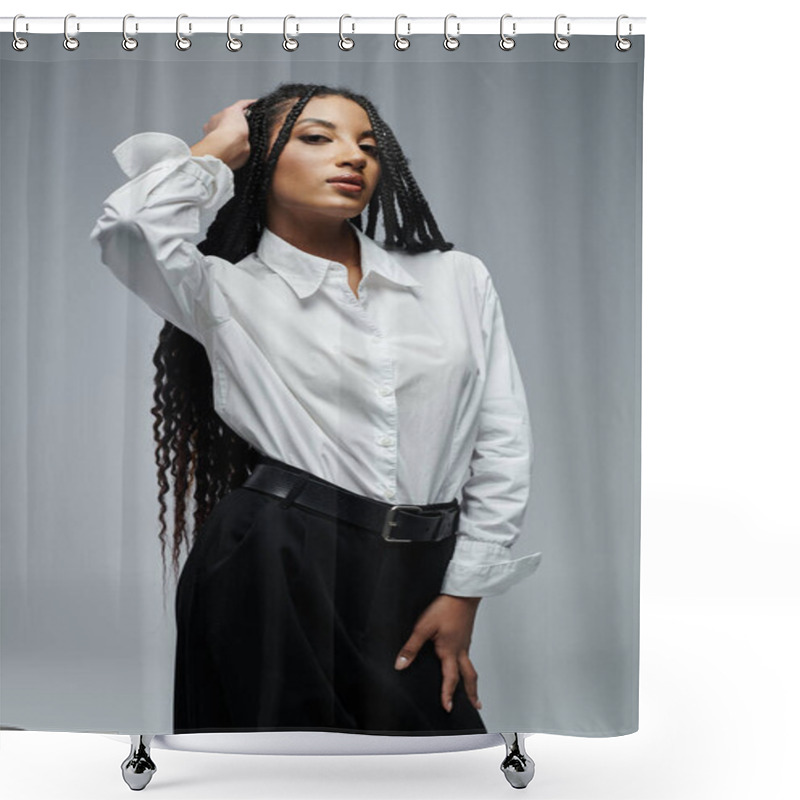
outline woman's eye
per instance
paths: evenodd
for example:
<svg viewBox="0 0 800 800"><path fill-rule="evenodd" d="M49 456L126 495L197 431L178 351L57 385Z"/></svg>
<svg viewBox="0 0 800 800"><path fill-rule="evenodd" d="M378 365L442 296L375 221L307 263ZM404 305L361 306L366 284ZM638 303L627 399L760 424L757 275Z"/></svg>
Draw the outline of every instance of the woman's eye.
<svg viewBox="0 0 800 800"><path fill-rule="evenodd" d="M326 141L331 141L326 137L322 135L316 134L314 135L305 135L298 137L302 140L305 141L322 139Z"/></svg>
<svg viewBox="0 0 800 800"><path fill-rule="evenodd" d="M315 143L319 143L320 141L327 142L331 141L328 137L320 134L306 134L298 136L301 140ZM378 152L378 147L375 145L368 145L361 145L362 149L371 154L377 156Z"/></svg>

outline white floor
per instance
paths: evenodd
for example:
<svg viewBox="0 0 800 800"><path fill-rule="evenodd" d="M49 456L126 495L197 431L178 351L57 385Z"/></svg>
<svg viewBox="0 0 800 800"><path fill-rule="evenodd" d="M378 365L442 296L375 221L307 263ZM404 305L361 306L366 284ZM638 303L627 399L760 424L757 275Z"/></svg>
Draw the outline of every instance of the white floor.
<svg viewBox="0 0 800 800"><path fill-rule="evenodd" d="M694 600L684 605L642 603L641 703L639 732L625 737L594 739L535 734L525 743L536 764L536 774L526 793L541 798L608 800L698 800L766 797L772 800L797 800L800 785L795 766L799 741L796 722L800 705L799 667L794 641L797 637L798 604L777 598L771 601ZM158 770L145 792L161 798L177 799L326 798L405 800L412 798L479 800L506 797L512 790L498 768L505 750L502 746L473 751L425 755L300 757L203 754L166 750L153 750ZM15 800L49 798L90 800L129 795L119 768L128 751L127 745L101 735L1 731L0 736L0 796Z"/></svg>

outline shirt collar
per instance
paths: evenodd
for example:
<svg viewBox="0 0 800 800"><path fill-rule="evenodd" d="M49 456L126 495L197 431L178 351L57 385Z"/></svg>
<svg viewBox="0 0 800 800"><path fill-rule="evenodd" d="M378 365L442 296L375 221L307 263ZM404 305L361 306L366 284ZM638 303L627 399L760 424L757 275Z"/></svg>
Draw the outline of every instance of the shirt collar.
<svg viewBox="0 0 800 800"><path fill-rule="evenodd" d="M269 228L264 228L256 253L259 259L280 275L291 287L300 299L311 295L320 287L329 267L337 262L305 252L273 233ZM398 285L407 287L420 286L420 282L413 278L398 262L392 255L348 220L348 223L359 239L361 254L361 267L364 278L373 272Z"/></svg>

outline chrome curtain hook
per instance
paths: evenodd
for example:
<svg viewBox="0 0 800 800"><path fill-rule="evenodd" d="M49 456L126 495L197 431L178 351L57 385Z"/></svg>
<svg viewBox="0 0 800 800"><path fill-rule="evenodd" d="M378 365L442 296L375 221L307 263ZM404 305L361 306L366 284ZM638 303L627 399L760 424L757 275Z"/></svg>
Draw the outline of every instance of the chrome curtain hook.
<svg viewBox="0 0 800 800"><path fill-rule="evenodd" d="M126 28L127 20L130 18L136 18L131 14L127 14L123 17L122 28L122 32L123 38L121 44L122 48L128 51L132 51L136 49L139 43L135 37L131 37L127 35ZM137 31L138 31L138 24L134 24Z"/></svg>
<svg viewBox="0 0 800 800"><path fill-rule="evenodd" d="M343 14L339 20L339 36L340 38L338 44L341 50L351 50L354 46L354 40L344 36L342 28L343 26L343 19L348 18L353 19L349 14ZM353 23L351 32L355 32L355 24Z"/></svg>
<svg viewBox="0 0 800 800"><path fill-rule="evenodd" d="M512 14L503 14L500 20L500 40L499 45L502 50L507 51L512 49L515 45L515 39L511 38L516 34L516 23L512 21L512 36L509 36L504 33L504 20L512 17Z"/></svg>
<svg viewBox="0 0 800 800"><path fill-rule="evenodd" d="M617 17L616 26L616 33L617 41L615 42L615 46L620 52L624 52L630 49L633 43L628 39L621 36L620 31L620 20L630 18L626 15L621 15ZM632 34L632 26L629 22L628 27L628 34Z"/></svg>
<svg viewBox="0 0 800 800"><path fill-rule="evenodd" d="M408 17L403 14L395 16L395 36L394 47L400 51L408 49L410 45L410 39L401 37L398 30L399 24L399 19ZM410 23L407 23L407 35L410 35Z"/></svg>
<svg viewBox="0 0 800 800"><path fill-rule="evenodd" d="M290 37L287 32L287 24L289 19L297 19L292 15L288 15L284 16L283 31L284 40L282 45L285 50L291 52L295 50L299 47L299 40L295 38ZM299 24L296 23L296 33L299 33Z"/></svg>
<svg viewBox="0 0 800 800"><path fill-rule="evenodd" d="M179 14L176 19L176 40L175 44L176 48L182 51L188 50L192 43L190 39L183 37L180 31L180 22L182 18L187 18L188 14ZM189 25L189 30L191 33L191 22Z"/></svg>
<svg viewBox="0 0 800 800"><path fill-rule="evenodd" d="M447 26L450 18L457 18L457 14L449 14L445 16L444 25L444 36L443 45L447 50L452 51L458 48L460 44L458 37L460 34L460 22L457 21L456 26L456 35L452 36L448 33Z"/></svg>
<svg viewBox="0 0 800 800"><path fill-rule="evenodd" d="M555 37L554 46L558 51L563 51L567 49L570 44L569 40L561 36L558 31L558 23L560 19L568 17L564 14L560 14L555 17L554 28ZM568 21L567 26L567 36L570 36L570 24Z"/></svg>
<svg viewBox="0 0 800 800"><path fill-rule="evenodd" d="M17 51L24 51L28 46L29 42L25 39L19 36L17 32L17 20L21 18L25 18L25 16L21 14L14 15L12 26L12 31L13 35L12 46ZM26 31L27 29L27 22L26 24Z"/></svg>
<svg viewBox="0 0 800 800"><path fill-rule="evenodd" d="M227 39L226 46L229 51L236 52L242 48L243 44L242 40L233 37L231 33L231 20L240 18L236 15L229 15L227 23ZM241 24L240 26L240 32L241 30Z"/></svg>
<svg viewBox="0 0 800 800"><path fill-rule="evenodd" d="M74 14L67 14L64 19L64 40L63 45L66 50L73 51L79 47L79 43L78 39L70 36L68 32L68 19L77 16ZM76 23L76 30L79 31L79 23Z"/></svg>

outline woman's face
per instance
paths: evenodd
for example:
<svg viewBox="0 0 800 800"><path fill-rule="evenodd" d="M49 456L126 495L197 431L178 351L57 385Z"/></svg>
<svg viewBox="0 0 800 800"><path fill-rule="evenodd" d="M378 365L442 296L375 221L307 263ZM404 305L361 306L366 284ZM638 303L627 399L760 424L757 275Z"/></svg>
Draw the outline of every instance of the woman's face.
<svg viewBox="0 0 800 800"><path fill-rule="evenodd" d="M368 114L358 103L340 96L311 97L299 116L276 164L267 200L267 217L283 210L292 216L323 215L340 219L356 216L367 206L380 177L380 166L377 156L377 139L372 133ZM271 135L269 145L271 150L285 115L279 121ZM338 183L331 179L342 177L352 182Z"/></svg>

